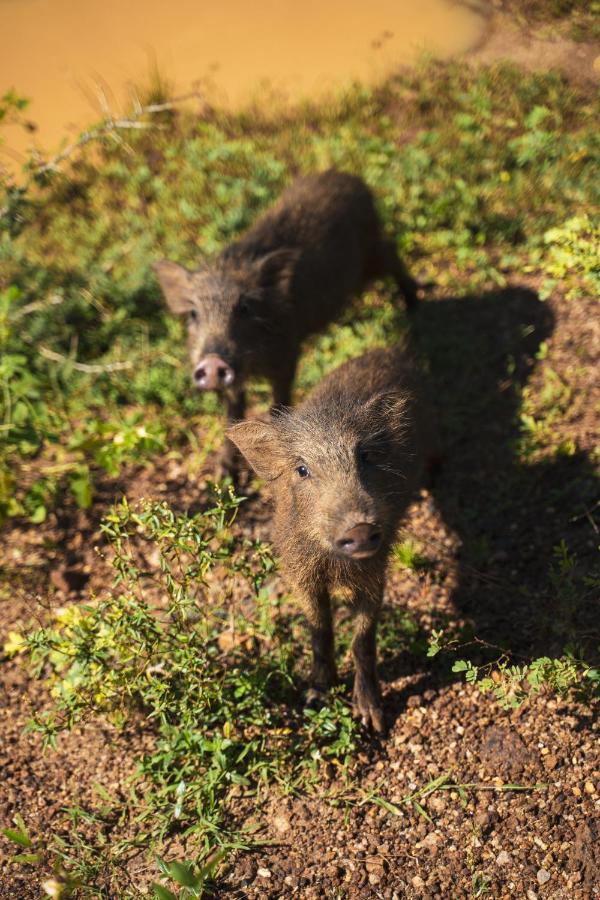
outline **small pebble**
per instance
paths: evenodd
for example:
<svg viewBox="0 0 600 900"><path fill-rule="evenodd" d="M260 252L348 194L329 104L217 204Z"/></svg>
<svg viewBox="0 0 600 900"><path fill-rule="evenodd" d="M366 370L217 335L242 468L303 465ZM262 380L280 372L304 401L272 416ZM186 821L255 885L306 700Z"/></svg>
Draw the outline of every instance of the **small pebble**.
<svg viewBox="0 0 600 900"><path fill-rule="evenodd" d="M286 816L279 814L274 817L273 823L276 830L281 833L284 833L290 829L290 824L289 820Z"/></svg>
<svg viewBox="0 0 600 900"><path fill-rule="evenodd" d="M549 881L551 876L549 872L546 869L542 868L537 872L537 880L540 885L543 885Z"/></svg>
<svg viewBox="0 0 600 900"><path fill-rule="evenodd" d="M258 868L257 873L258 876L262 878L271 878L271 872L269 869L265 868Z"/></svg>
<svg viewBox="0 0 600 900"><path fill-rule="evenodd" d="M505 851L501 851L496 858L496 865L502 866L510 864L511 860L510 854Z"/></svg>

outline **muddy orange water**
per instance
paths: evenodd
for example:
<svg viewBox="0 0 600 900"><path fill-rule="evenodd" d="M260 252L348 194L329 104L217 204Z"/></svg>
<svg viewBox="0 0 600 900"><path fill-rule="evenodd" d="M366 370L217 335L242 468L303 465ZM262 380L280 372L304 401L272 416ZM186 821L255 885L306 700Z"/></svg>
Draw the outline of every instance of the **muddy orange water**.
<svg viewBox="0 0 600 900"><path fill-rule="evenodd" d="M102 114L102 103L108 104L113 112L122 112L131 101L131 84L144 84L153 61L178 93L210 84L210 100L236 104L255 97L266 82L292 99L325 91L357 78L372 83L425 50L443 58L466 50L480 39L485 21L477 10L480 0L252 0L19 0L0 0L0 97L9 87L32 100L26 115L38 128L30 134L15 126L4 126L0 132L2 157L16 159L31 145L50 152Z"/></svg>

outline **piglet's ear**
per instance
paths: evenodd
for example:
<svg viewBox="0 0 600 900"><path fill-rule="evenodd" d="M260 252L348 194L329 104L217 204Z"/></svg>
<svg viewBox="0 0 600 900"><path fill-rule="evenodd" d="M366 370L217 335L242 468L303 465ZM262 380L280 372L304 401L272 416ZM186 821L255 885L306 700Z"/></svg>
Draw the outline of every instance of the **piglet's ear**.
<svg viewBox="0 0 600 900"><path fill-rule="evenodd" d="M292 248L283 248L271 252L259 258L254 265L256 278L261 288L277 288L281 291L286 291L293 277L296 265L301 252Z"/></svg>
<svg viewBox="0 0 600 900"><path fill-rule="evenodd" d="M189 311L192 305L192 277L190 272L182 266L168 260L163 260L154 264L153 267L169 309L176 314L182 314Z"/></svg>
<svg viewBox="0 0 600 900"><path fill-rule="evenodd" d="M282 473L285 463L285 456L282 444L276 427L271 423L255 420L250 420L235 424L227 430L227 436L238 448L261 479L272 480Z"/></svg>
<svg viewBox="0 0 600 900"><path fill-rule="evenodd" d="M386 432L396 438L401 438L408 428L410 423L409 412L409 395L401 391L393 390L383 392L370 399L363 409L364 414L373 424L375 430L379 433Z"/></svg>

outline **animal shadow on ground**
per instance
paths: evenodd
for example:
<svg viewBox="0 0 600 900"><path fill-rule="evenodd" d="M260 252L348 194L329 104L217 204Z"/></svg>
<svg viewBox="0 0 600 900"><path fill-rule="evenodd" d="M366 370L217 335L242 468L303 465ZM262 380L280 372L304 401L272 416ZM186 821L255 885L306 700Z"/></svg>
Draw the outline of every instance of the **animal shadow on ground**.
<svg viewBox="0 0 600 900"><path fill-rule="evenodd" d="M510 288L480 295L426 302L419 307L414 326L414 340L430 369L435 409L442 447L443 464L433 486L434 498L445 524L458 540L458 581L451 599L459 616L469 622L475 637L511 650L516 661L529 657L560 655L568 644L578 645L591 656L600 642L593 587L590 583L597 541L588 516L598 494L592 461L581 451L533 463L518 449L523 436L520 416L521 392L533 370L541 343L549 338L555 326L552 308L528 288ZM382 679L389 682L406 672L407 661L400 653L381 668ZM400 714L406 702L405 691L386 697L390 718ZM422 674L419 690L438 681L431 667ZM477 647L469 647L462 655L480 662ZM423 662L415 659L413 665L422 670Z"/></svg>

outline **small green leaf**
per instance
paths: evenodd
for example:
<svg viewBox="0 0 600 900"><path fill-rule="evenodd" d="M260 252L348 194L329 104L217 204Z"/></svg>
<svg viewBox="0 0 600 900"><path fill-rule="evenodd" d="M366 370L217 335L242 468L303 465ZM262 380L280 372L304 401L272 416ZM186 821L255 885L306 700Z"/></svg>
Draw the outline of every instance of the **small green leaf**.
<svg viewBox="0 0 600 900"><path fill-rule="evenodd" d="M12 861L17 863L31 865L37 865L41 860L43 856L39 853L25 853L21 854L18 854L13 857Z"/></svg>
<svg viewBox="0 0 600 900"><path fill-rule="evenodd" d="M164 886L154 882L151 886L155 896L156 900L177 900L177 896L167 888Z"/></svg>
<svg viewBox="0 0 600 900"><path fill-rule="evenodd" d="M92 503L93 494L91 481L89 472L86 468L80 470L70 478L70 487L77 504L80 509L86 509L90 507Z"/></svg>
<svg viewBox="0 0 600 900"><path fill-rule="evenodd" d="M115 798L99 783L94 781L92 784L93 789L99 796L111 806L113 806L115 802Z"/></svg>
<svg viewBox="0 0 600 900"><path fill-rule="evenodd" d="M180 863L175 861L168 864L169 870L169 874L176 883L182 886L189 887L194 887L198 886L200 880L198 876L194 874L191 864L185 863Z"/></svg>
<svg viewBox="0 0 600 900"><path fill-rule="evenodd" d="M47 514L47 510L44 504L40 504L35 508L30 516L30 522L33 524L40 524L45 521Z"/></svg>
<svg viewBox="0 0 600 900"><path fill-rule="evenodd" d="M27 849L32 846L32 842L26 831L18 830L7 828L2 831L5 837L22 847Z"/></svg>
<svg viewBox="0 0 600 900"><path fill-rule="evenodd" d="M160 857L156 857L157 866L162 874L170 878L169 864L165 860Z"/></svg>
<svg viewBox="0 0 600 900"><path fill-rule="evenodd" d="M422 816L428 821L433 824L433 821L422 805L415 800L413 800L413 805L417 812Z"/></svg>

